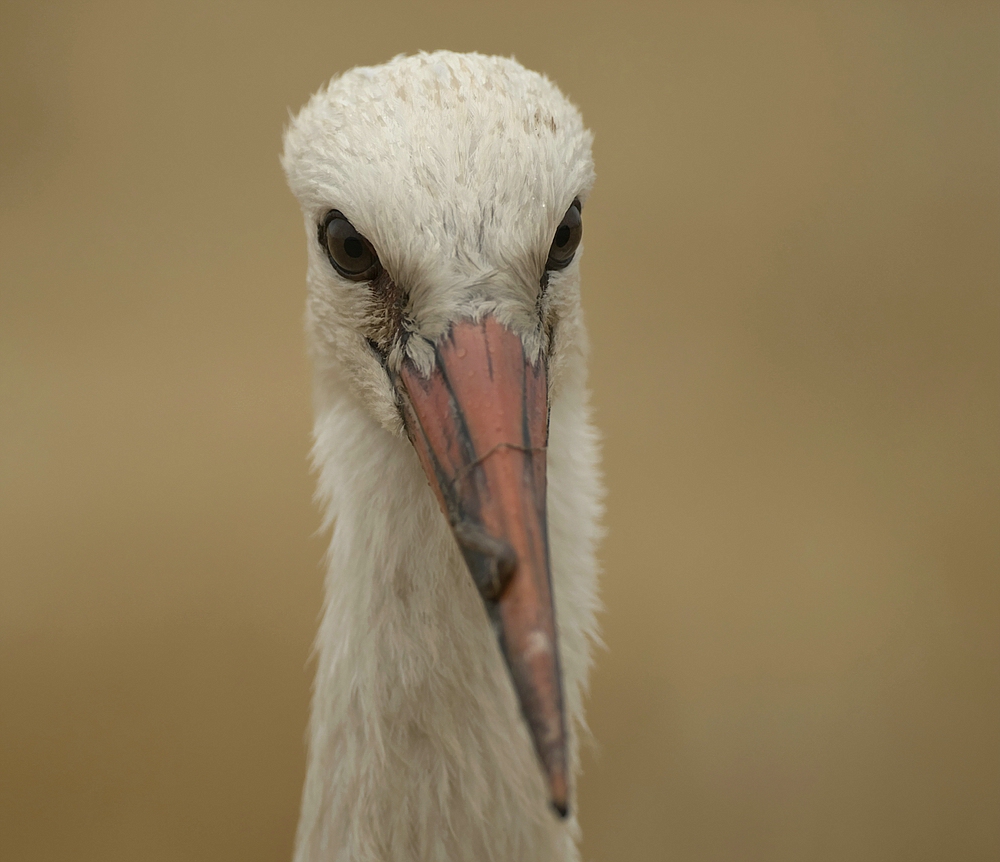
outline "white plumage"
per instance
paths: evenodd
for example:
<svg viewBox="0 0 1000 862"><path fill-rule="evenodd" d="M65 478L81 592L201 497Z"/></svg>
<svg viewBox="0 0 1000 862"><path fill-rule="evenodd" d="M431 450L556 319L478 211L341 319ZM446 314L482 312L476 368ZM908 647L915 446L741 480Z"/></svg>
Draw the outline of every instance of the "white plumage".
<svg viewBox="0 0 1000 862"><path fill-rule="evenodd" d="M576 859L577 820L557 818L507 667L466 561L404 428L399 377L404 364L427 376L435 370L435 349L457 321L494 320L520 338L526 362L548 364L548 543L571 777L575 774L597 604L595 551L601 498L596 435L590 421L586 383L587 340L580 309L579 251L566 269L544 271L555 231L574 199L585 202L593 181L591 138L577 111L548 80L509 59L439 52L395 59L380 67L353 69L313 96L287 129L282 163L305 217L308 252L307 330L315 372L314 462L327 523L332 529L309 737L309 760L295 855L296 862L411 862L415 860L520 862ZM331 210L339 210L375 250L395 292L387 306L370 285L345 279L332 266L316 232ZM384 335L391 302L394 328Z"/></svg>

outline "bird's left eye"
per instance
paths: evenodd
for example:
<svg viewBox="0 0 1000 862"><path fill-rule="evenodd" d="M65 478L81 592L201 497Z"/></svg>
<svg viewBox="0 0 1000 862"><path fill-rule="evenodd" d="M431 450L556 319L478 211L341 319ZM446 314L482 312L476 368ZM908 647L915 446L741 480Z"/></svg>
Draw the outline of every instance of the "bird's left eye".
<svg viewBox="0 0 1000 862"><path fill-rule="evenodd" d="M343 276L354 281L370 281L379 275L381 267L377 254L369 241L359 233L341 212L334 210L328 213L319 227L319 240L334 268Z"/></svg>
<svg viewBox="0 0 1000 862"><path fill-rule="evenodd" d="M550 248L546 266L546 270L555 270L564 268L572 261L582 236L582 218L580 200L573 201L556 230Z"/></svg>

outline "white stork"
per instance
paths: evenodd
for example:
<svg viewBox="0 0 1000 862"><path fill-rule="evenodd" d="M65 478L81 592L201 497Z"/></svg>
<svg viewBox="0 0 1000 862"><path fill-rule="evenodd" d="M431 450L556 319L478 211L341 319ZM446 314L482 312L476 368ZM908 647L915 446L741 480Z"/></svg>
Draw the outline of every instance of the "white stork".
<svg viewBox="0 0 1000 862"><path fill-rule="evenodd" d="M548 79L506 58L439 52L395 59L383 66L353 69L316 93L286 129L282 164L304 214L308 252L306 325L315 373L314 463L327 523L332 526L309 736L308 766L295 854L295 862L516 862L576 860L578 829L571 807L597 604L595 549L602 494L586 379L587 340L580 305L581 213L594 180L590 137L577 110Z"/></svg>

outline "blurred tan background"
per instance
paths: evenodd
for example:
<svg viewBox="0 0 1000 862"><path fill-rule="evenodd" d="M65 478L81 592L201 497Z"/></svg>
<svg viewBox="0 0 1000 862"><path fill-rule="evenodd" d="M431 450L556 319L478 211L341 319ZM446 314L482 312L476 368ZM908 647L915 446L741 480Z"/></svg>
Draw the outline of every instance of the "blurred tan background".
<svg viewBox="0 0 1000 862"><path fill-rule="evenodd" d="M300 217L277 164L286 116L336 71L434 47L508 54L556 79L595 130L599 182L587 210L584 285L592 335L595 406L605 439L610 534L603 548L606 650L599 654L588 711L594 733L579 799L586 860L997 860L1000 856L1000 55L1000 7L992 3L463 3L3 2L0 23L0 859L24 861L288 860L303 775L311 642L320 607L322 539L308 471L309 377L301 333L305 257Z"/></svg>

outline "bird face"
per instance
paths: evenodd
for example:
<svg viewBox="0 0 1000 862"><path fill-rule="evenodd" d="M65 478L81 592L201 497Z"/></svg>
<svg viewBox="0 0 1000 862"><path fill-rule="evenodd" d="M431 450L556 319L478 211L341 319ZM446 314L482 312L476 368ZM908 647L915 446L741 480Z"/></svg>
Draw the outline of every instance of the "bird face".
<svg viewBox="0 0 1000 862"><path fill-rule="evenodd" d="M335 373L389 433L409 436L487 607L558 812L567 808L566 745L554 610L551 593L545 504L548 413L568 353L582 348L578 271L583 206L593 180L591 140L577 111L548 80L507 59L441 52L396 59L382 67L354 69L312 97L286 132L283 166L304 213L309 250L307 323L317 370Z"/></svg>

